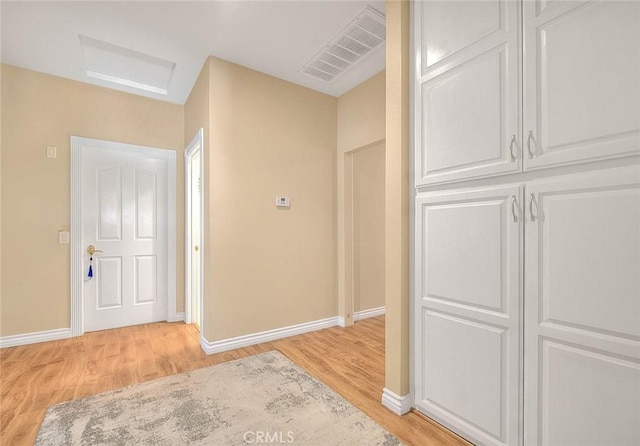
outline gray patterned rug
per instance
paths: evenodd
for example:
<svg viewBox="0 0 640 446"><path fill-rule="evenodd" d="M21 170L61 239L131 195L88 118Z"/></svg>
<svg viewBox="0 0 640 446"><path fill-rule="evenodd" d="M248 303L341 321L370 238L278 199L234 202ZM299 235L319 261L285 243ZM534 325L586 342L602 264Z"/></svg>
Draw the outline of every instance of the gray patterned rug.
<svg viewBox="0 0 640 446"><path fill-rule="evenodd" d="M208 445L277 444L327 446L382 445L386 446L401 445L400 441L343 398L276 351L266 353L133 386L49 407L36 440L36 445Z"/></svg>

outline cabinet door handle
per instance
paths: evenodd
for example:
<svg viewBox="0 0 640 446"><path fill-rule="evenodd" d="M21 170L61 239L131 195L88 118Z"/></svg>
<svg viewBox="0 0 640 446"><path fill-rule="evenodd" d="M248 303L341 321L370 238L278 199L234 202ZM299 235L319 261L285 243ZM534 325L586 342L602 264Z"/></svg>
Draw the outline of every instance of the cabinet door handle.
<svg viewBox="0 0 640 446"><path fill-rule="evenodd" d="M533 137L533 130L530 130L528 135L527 144L528 155L531 160L534 156L534 152L532 150L531 145Z"/></svg>
<svg viewBox="0 0 640 446"><path fill-rule="evenodd" d="M530 215L530 219L533 223L536 219L536 217L533 210L535 195L534 197L534 193L531 193L530 196L529 209Z"/></svg>
<svg viewBox="0 0 640 446"><path fill-rule="evenodd" d="M517 206L517 199L515 195L513 195L512 198L512 203L511 208L513 219L513 221L517 223L518 221L518 214L516 210Z"/></svg>
<svg viewBox="0 0 640 446"><path fill-rule="evenodd" d="M516 141L516 134L512 135L512 136L509 148L510 148L511 162L515 162L516 160L516 153L514 152L514 148Z"/></svg>

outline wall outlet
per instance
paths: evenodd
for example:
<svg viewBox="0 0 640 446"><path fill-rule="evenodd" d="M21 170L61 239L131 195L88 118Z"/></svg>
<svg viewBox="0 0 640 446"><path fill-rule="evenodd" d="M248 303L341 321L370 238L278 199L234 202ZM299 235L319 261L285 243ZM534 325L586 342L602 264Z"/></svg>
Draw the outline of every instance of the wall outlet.
<svg viewBox="0 0 640 446"><path fill-rule="evenodd" d="M290 198L288 197L280 196L276 196L276 206L279 207L290 207Z"/></svg>

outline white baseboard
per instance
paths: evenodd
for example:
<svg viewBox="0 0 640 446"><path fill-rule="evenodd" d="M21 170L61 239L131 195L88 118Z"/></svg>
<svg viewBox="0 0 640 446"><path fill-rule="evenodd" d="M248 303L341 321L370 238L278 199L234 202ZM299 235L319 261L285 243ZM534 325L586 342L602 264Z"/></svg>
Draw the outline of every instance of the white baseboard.
<svg viewBox="0 0 640 446"><path fill-rule="evenodd" d="M380 316L385 314L385 305L380 307L374 308L366 310L359 311L354 313L354 321L357 321L369 318Z"/></svg>
<svg viewBox="0 0 640 446"><path fill-rule="evenodd" d="M64 328L62 329L57 329L37 332L22 334L0 337L0 348L10 347L37 343L62 339L71 337L71 328Z"/></svg>
<svg viewBox="0 0 640 446"><path fill-rule="evenodd" d="M175 316L174 321L185 321L185 313L183 312L177 312Z"/></svg>
<svg viewBox="0 0 640 446"><path fill-rule="evenodd" d="M331 327L338 325L338 316L290 326L232 338L210 342L201 335L201 347L206 354L212 354L275 340Z"/></svg>
<svg viewBox="0 0 640 446"><path fill-rule="evenodd" d="M354 322L357 321L374 317L380 316L385 314L385 306L374 308L367 310L363 310L358 312L354 312ZM345 328L345 320L342 316L338 316L338 326Z"/></svg>
<svg viewBox="0 0 640 446"><path fill-rule="evenodd" d="M407 394L403 396L398 395L384 387L382 397L382 405L390 410L397 415L403 415L409 412L413 404L412 398L410 394Z"/></svg>

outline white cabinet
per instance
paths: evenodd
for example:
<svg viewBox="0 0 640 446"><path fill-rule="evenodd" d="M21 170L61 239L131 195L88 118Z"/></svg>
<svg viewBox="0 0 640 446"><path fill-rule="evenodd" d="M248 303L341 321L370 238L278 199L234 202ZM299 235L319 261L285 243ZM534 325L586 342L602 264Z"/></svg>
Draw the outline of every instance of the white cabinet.
<svg viewBox="0 0 640 446"><path fill-rule="evenodd" d="M526 1L502 0L498 1L440 1L414 2L415 82L415 177L417 186L451 182L499 175L546 167L598 160L640 153L640 1Z"/></svg>
<svg viewBox="0 0 640 446"><path fill-rule="evenodd" d="M413 1L414 75L414 160L416 189L414 246L413 389L416 408L477 444L525 446L640 445L640 164L640 1L497 0L493 1Z"/></svg>
<svg viewBox="0 0 640 446"><path fill-rule="evenodd" d="M526 188L527 209L525 261L525 445L640 445L640 166L529 183Z"/></svg>
<svg viewBox="0 0 640 446"><path fill-rule="evenodd" d="M416 408L475 443L485 445L547 445L640 445L640 234L640 165L536 180L517 185L418 193L415 208L414 399Z"/></svg>
<svg viewBox="0 0 640 446"><path fill-rule="evenodd" d="M415 404L420 410L477 443L497 445L518 443L521 385L521 285L522 213L522 189L519 185L478 190L419 194L416 203L416 238L415 341Z"/></svg>
<svg viewBox="0 0 640 446"><path fill-rule="evenodd" d="M638 152L640 148L640 2L636 1L524 1L524 135L525 147L524 168L529 169L622 156Z"/></svg>

